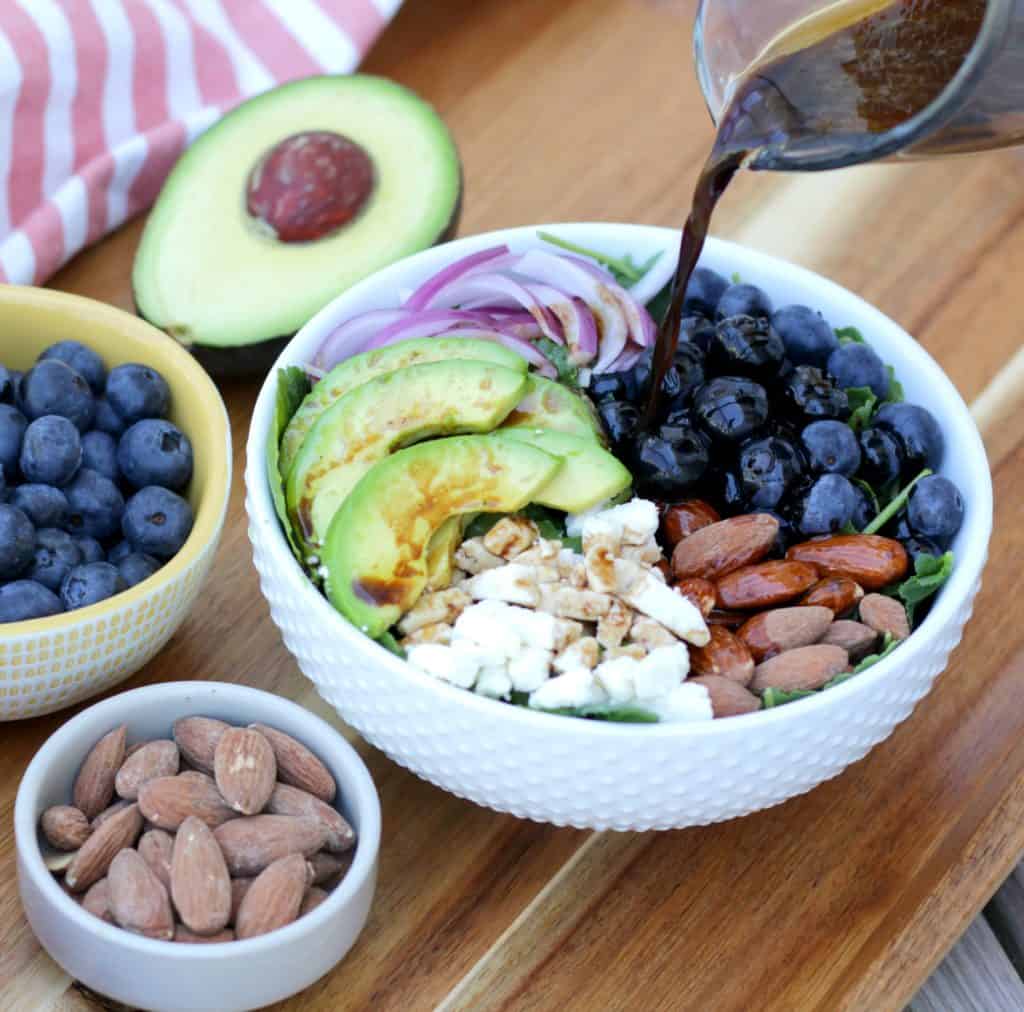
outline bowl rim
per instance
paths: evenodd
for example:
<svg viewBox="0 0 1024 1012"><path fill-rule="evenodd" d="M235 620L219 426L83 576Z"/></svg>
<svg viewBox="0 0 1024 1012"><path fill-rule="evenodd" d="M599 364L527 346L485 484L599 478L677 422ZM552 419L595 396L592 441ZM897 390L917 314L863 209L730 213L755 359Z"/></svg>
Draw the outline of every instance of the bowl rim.
<svg viewBox="0 0 1024 1012"><path fill-rule="evenodd" d="M952 574L923 623L898 650L856 677L792 704L732 717L728 721L670 722L642 725L577 719L505 704L426 676L352 626L311 583L292 554L273 509L264 463L278 369L303 361L297 350L314 343L345 318L345 306L377 288L390 290L391 302L404 287L395 280L414 266L430 264L428 270L438 270L444 262L497 243L522 244L536 239L537 231L553 232L580 243L592 242L594 233L605 233L622 245L635 243L646 251L661 248L673 257L680 241L680 230L664 227L600 221L545 223L492 230L437 245L390 265L341 293L305 325L282 350L261 387L249 424L245 478L252 539L261 539L275 570L287 569L301 581L304 607L326 625L328 632L354 649L376 651L376 661L399 680L415 679L417 688L427 691L443 705L454 704L486 719L497 717L534 730L553 730L552 718L571 721L573 733L625 739L640 734L657 738L715 736L742 723L752 731L817 713L829 706L851 701L861 693L881 688L896 670L927 651L972 593L984 569L992 526L993 500L991 474L982 438L959 391L931 355L895 321L852 291L806 268L731 241L710 236L704 253L737 260L769 273L777 271L822 291L824 301L855 300L863 316L874 320L904 346L929 387L946 403L945 421L965 438L973 468L970 521L960 536L964 539Z"/></svg>
<svg viewBox="0 0 1024 1012"><path fill-rule="evenodd" d="M139 956L208 960L221 958L228 952L233 956L257 956L326 927L334 915L350 904L375 872L381 837L381 812L379 794L363 759L344 737L319 716L292 701L267 691L233 683L210 681L183 681L160 683L117 694L85 709L53 733L36 753L23 775L16 797L14 816L15 846L24 867L51 903L63 914L106 943L116 944ZM94 917L66 894L43 862L35 809L41 780L52 758L62 753L65 745L82 726L98 720L107 709L123 709L127 703L137 702L141 706L154 705L168 695L196 696L196 706L202 706L201 693L218 694L220 701L237 699L242 710L250 699L272 700L276 708L292 711L299 719L318 727L335 738L336 757L353 775L357 784L352 804L360 810L360 823L355 853L340 882L314 910L286 926L251 939L195 945L146 938Z"/></svg>
<svg viewBox="0 0 1024 1012"><path fill-rule="evenodd" d="M0 284L0 300L29 311L55 303L64 303L87 328L90 321L104 321L107 325L141 341L160 340L196 397L219 406L218 420L221 424L223 438L212 438L208 485L195 511L192 529L183 547L155 573L131 587L101 602L73 611L36 619L0 624L0 642L64 631L108 617L125 607L138 604L156 592L176 581L198 558L206 546L217 537L227 513L233 469L233 450L230 423L225 404L214 382L194 357L176 341L149 323L117 307L72 293L36 287Z"/></svg>

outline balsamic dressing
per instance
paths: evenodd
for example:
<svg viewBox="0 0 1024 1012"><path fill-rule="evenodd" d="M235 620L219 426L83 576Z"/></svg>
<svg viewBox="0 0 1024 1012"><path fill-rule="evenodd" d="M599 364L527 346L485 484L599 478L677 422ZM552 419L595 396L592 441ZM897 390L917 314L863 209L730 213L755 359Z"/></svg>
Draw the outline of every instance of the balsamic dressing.
<svg viewBox="0 0 1024 1012"><path fill-rule="evenodd" d="M979 36L987 0L842 0L793 26L777 38L739 81L720 121L715 143L698 181L682 238L669 309L659 329L653 363L653 381L644 418L647 428L656 425L662 383L675 355L688 283L704 246L714 209L740 167L770 168L773 153L797 154L803 150L833 155L837 164L854 161L881 134L908 121L932 103L953 79Z"/></svg>

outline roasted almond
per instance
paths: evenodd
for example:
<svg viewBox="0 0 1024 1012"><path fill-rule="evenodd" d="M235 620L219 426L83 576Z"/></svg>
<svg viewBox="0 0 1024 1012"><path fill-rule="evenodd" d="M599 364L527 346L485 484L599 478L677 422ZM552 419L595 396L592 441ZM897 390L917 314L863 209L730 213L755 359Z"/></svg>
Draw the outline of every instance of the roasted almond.
<svg viewBox="0 0 1024 1012"><path fill-rule="evenodd" d="M270 797L277 779L277 764L274 752L269 742L258 730L231 727L221 736L215 751L215 780L221 795L231 808L244 815L255 815L262 811Z"/></svg>
<svg viewBox="0 0 1024 1012"><path fill-rule="evenodd" d="M708 691L715 719L755 712L761 708L761 700L741 684L731 679L713 675L706 675L688 679L688 681L704 686Z"/></svg>
<svg viewBox="0 0 1024 1012"><path fill-rule="evenodd" d="M174 919L167 891L148 865L136 851L126 847L116 855L110 865L108 876L110 910L116 923L126 930L155 939L171 940L174 933Z"/></svg>
<svg viewBox="0 0 1024 1012"><path fill-rule="evenodd" d="M234 941L236 936L233 931L227 928L211 935L201 935L190 931L180 924L175 927L173 942L185 944L215 944Z"/></svg>
<svg viewBox="0 0 1024 1012"><path fill-rule="evenodd" d="M166 888L171 889L171 868L174 845L174 839L167 831L160 829L150 829L144 833L139 840L137 850Z"/></svg>
<svg viewBox="0 0 1024 1012"><path fill-rule="evenodd" d="M111 816L98 826L94 827L93 832L77 852L65 875L65 882L73 891L82 892L106 875L113 859L118 852L133 845L141 830L143 818L138 805L132 804Z"/></svg>
<svg viewBox="0 0 1024 1012"><path fill-rule="evenodd" d="M113 800L116 775L124 759L127 728L123 724L103 736L89 752L76 778L73 789L73 804L90 820L100 814Z"/></svg>
<svg viewBox="0 0 1024 1012"><path fill-rule="evenodd" d="M766 514L751 514L726 519L701 528L678 543L673 551L672 568L677 580L693 577L715 580L733 571L752 564L764 558L772 548L779 530L778 519Z"/></svg>
<svg viewBox="0 0 1024 1012"><path fill-rule="evenodd" d="M254 876L281 857L296 853L308 857L320 850L326 841L328 832L323 822L317 819L279 815L259 815L235 819L220 826L214 832L232 876Z"/></svg>
<svg viewBox="0 0 1024 1012"><path fill-rule="evenodd" d="M816 583L798 603L808 606L819 606L828 608L837 616L841 616L851 611L864 596L864 591L857 583L848 577L838 576L827 576Z"/></svg>
<svg viewBox="0 0 1024 1012"><path fill-rule="evenodd" d="M794 545L787 551L787 558L815 565L825 574L846 576L860 584L865 590L877 590L905 577L909 567L907 553L898 541L883 536L858 534L854 535L839 535Z"/></svg>
<svg viewBox="0 0 1024 1012"><path fill-rule="evenodd" d="M214 770L214 757L216 746L222 734L231 726L217 719L199 716L178 719L173 726L173 738L179 749L182 757L188 764L198 769L212 774Z"/></svg>
<svg viewBox="0 0 1024 1012"><path fill-rule="evenodd" d="M81 898L81 906L87 911L97 917L111 924L115 923L110 907L109 884L107 878L102 878L91 886Z"/></svg>
<svg viewBox="0 0 1024 1012"><path fill-rule="evenodd" d="M299 917L303 916L315 909L325 900L328 898L328 893L316 885L308 887L301 904L298 914Z"/></svg>
<svg viewBox="0 0 1024 1012"><path fill-rule="evenodd" d="M838 646L817 644L787 651L757 665L750 688L759 692L769 688L774 688L784 691L811 690L820 688L837 675L849 669L849 660L846 651Z"/></svg>
<svg viewBox="0 0 1024 1012"><path fill-rule="evenodd" d="M818 573L814 566L800 562L784 560L777 560L746 566L723 577L717 583L718 604L726 609L747 610L771 608L791 601L803 593L818 580Z"/></svg>
<svg viewBox="0 0 1024 1012"><path fill-rule="evenodd" d="M41 819L41 829L46 840L55 848L62 851L74 851L80 848L92 832L89 820L84 813L74 806L61 805L52 807L43 812Z"/></svg>
<svg viewBox="0 0 1024 1012"><path fill-rule="evenodd" d="M752 617L739 630L737 635L748 647L754 659L759 662L786 651L818 642L827 631L833 619L833 612L826 607L814 606L799 606L766 611Z"/></svg>
<svg viewBox="0 0 1024 1012"><path fill-rule="evenodd" d="M157 777L172 776L178 773L180 757L177 745L172 740L155 740L145 744L126 758L117 773L115 780L115 788L117 795L124 799L136 801L141 785Z"/></svg>
<svg viewBox="0 0 1024 1012"><path fill-rule="evenodd" d="M741 612L733 612L716 608L707 616L706 621L709 627L716 626L721 626L733 630L735 630L742 626L750 616Z"/></svg>
<svg viewBox="0 0 1024 1012"><path fill-rule="evenodd" d="M714 584L707 580L699 578L687 578L673 584L673 589L692 603L701 613L706 620L714 609L716 602L716 589Z"/></svg>
<svg viewBox="0 0 1024 1012"><path fill-rule="evenodd" d="M312 885L322 885L341 875L349 866L351 862L349 857L340 857L322 850L309 858L309 863L312 869Z"/></svg>
<svg viewBox="0 0 1024 1012"><path fill-rule="evenodd" d="M43 859L45 867L53 873L59 875L65 872L73 862L78 852L76 851L64 851L48 850L43 852Z"/></svg>
<svg viewBox="0 0 1024 1012"><path fill-rule="evenodd" d="M878 641L879 635L876 631L859 622L851 620L838 620L833 622L820 641L821 643L838 646L846 650L851 661L858 661L870 653Z"/></svg>
<svg viewBox="0 0 1024 1012"><path fill-rule="evenodd" d="M301 907L307 888L307 863L301 855L293 853L275 860L256 878L242 900L236 921L235 933L238 939L252 938L285 926L295 920Z"/></svg>
<svg viewBox="0 0 1024 1012"><path fill-rule="evenodd" d="M272 814L313 818L321 822L327 831L327 835L324 847L328 851L339 853L349 849L355 844L355 833L345 818L334 808L308 792L285 784L276 784L267 806L267 811Z"/></svg>
<svg viewBox="0 0 1024 1012"><path fill-rule="evenodd" d="M232 819L238 818L238 814L225 803L212 779L204 775L184 773L171 777L161 777L149 781L140 788L138 803L144 817L156 827L174 832L190 816L198 817L212 827L218 826Z"/></svg>
<svg viewBox="0 0 1024 1012"><path fill-rule="evenodd" d="M254 880L254 877L231 878L231 910L229 923L234 923L237 917L237 913L241 903L242 899Z"/></svg>
<svg viewBox="0 0 1024 1012"><path fill-rule="evenodd" d="M119 799L101 812L90 822L93 830L97 829L104 822L119 812L130 806L133 802L123 799Z"/></svg>
<svg viewBox="0 0 1024 1012"><path fill-rule="evenodd" d="M278 777L281 782L309 792L329 804L333 802L337 790L335 780L325 765L311 750L288 734L260 723L250 725L250 729L257 731L265 737L272 747L277 761Z"/></svg>
<svg viewBox="0 0 1024 1012"><path fill-rule="evenodd" d="M180 918L191 931L203 935L213 934L223 929L229 922L232 904L230 877L223 855L212 831L206 823L193 816L183 822L175 837L171 870L171 895Z"/></svg>
<svg viewBox="0 0 1024 1012"><path fill-rule="evenodd" d="M880 594L868 594L859 604L859 615L862 622L879 633L891 635L894 640L901 640L908 638L911 632L906 610L900 601Z"/></svg>
<svg viewBox="0 0 1024 1012"><path fill-rule="evenodd" d="M721 520L720 516L714 508L702 500L690 500L677 504L664 506L661 513L659 533L663 543L670 553L679 542L697 531Z"/></svg>
<svg viewBox="0 0 1024 1012"><path fill-rule="evenodd" d="M710 676L728 679L741 686L749 684L754 672L754 660L746 644L724 626L710 626L709 631L711 637L708 644L699 648L690 647L690 661L691 673L698 676Z"/></svg>

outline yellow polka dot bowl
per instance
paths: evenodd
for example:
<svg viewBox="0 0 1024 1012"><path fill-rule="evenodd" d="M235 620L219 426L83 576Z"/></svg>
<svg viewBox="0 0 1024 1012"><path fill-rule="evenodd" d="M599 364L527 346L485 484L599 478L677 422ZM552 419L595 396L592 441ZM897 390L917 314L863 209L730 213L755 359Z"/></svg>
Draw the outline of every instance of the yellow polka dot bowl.
<svg viewBox="0 0 1024 1012"><path fill-rule="evenodd" d="M210 570L223 527L229 495L232 451L227 413L216 387L193 357L171 338L125 311L80 297L38 288L0 285L0 361L11 368L28 369L42 350L61 339L78 339L100 353L108 369L121 363L138 362L152 366L166 378L172 392L171 420L189 436L194 450L194 473L187 495L195 515L193 530L180 552L152 576L121 594L87 608L38 620L0 624L0 721L16 720L53 712L98 694L127 679L149 661L178 629L196 600Z"/></svg>

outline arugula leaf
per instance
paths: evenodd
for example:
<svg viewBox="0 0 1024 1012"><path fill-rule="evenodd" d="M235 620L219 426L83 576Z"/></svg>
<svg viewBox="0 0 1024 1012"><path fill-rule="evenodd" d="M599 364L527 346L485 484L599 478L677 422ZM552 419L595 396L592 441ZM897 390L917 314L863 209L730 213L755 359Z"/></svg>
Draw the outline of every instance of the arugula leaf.
<svg viewBox="0 0 1024 1012"><path fill-rule="evenodd" d="M579 717L610 722L633 723L656 723L660 720L655 713L634 705L601 704L582 707L567 707L547 709L541 708L534 708L536 712L565 716ZM529 693L513 690L510 695L510 701L514 706L529 707Z"/></svg>
<svg viewBox="0 0 1024 1012"><path fill-rule="evenodd" d="M730 279L733 284L742 284L742 278L739 272L733 272Z"/></svg>
<svg viewBox="0 0 1024 1012"><path fill-rule="evenodd" d="M390 631L385 631L377 640L378 643L390 652L404 660L406 657L406 653L403 647L397 641Z"/></svg>
<svg viewBox="0 0 1024 1012"><path fill-rule="evenodd" d="M886 368L890 381L890 385L888 394L886 398L886 403L901 403L906 399L902 385L897 378L894 367L887 364Z"/></svg>
<svg viewBox="0 0 1024 1012"><path fill-rule="evenodd" d="M570 361L568 350L564 345L560 345L546 337L534 339L534 344L537 348L556 368L559 381L574 390L580 390L579 373L578 366Z"/></svg>
<svg viewBox="0 0 1024 1012"><path fill-rule="evenodd" d="M579 536L571 536L565 535L560 539L564 548L568 548L578 554L582 554L583 550L582 543L582 538Z"/></svg>
<svg viewBox="0 0 1024 1012"><path fill-rule="evenodd" d="M304 370L298 367L292 366L279 370L274 413L271 432L267 441L266 462L267 474L275 510L293 553L300 564L304 566L304 559L288 517L282 479L279 468L280 440L289 422L310 389L310 382Z"/></svg>
<svg viewBox="0 0 1024 1012"><path fill-rule="evenodd" d="M658 326L662 323L666 316L671 303L672 289L672 283L670 282L662 288L660 292L649 301L646 308L654 321Z"/></svg>
<svg viewBox="0 0 1024 1012"><path fill-rule="evenodd" d="M662 250L639 266L629 254L622 257L616 257L590 249L560 238L544 231L538 231L538 236L541 240L570 252L593 259L610 271L619 283L626 287L634 286L653 266L662 255Z"/></svg>
<svg viewBox="0 0 1024 1012"><path fill-rule="evenodd" d="M852 412L847 424L855 432L859 432L868 427L878 402L878 398L869 387L856 387L845 389Z"/></svg>
<svg viewBox="0 0 1024 1012"><path fill-rule="evenodd" d="M950 551L941 556L918 555L915 561L915 574L902 583L898 589L898 596L905 604L910 622L913 627L916 610L919 605L937 593L949 578L952 573L954 565L954 554Z"/></svg>
<svg viewBox="0 0 1024 1012"><path fill-rule="evenodd" d="M464 539L481 537L488 533L495 524L507 514L499 513L480 513L467 525L464 534Z"/></svg>
<svg viewBox="0 0 1024 1012"><path fill-rule="evenodd" d="M780 689L772 688L767 688L762 694L762 705L766 709L788 704L817 694L812 690L798 690L791 692L787 692Z"/></svg>
<svg viewBox="0 0 1024 1012"><path fill-rule="evenodd" d="M561 540L565 538L564 521L558 513L546 507L535 504L529 504L521 513L534 522L543 538L550 540Z"/></svg>
<svg viewBox="0 0 1024 1012"><path fill-rule="evenodd" d="M835 330L835 333L841 344L846 344L855 343L862 344L866 343L865 339L857 327L843 327Z"/></svg>
<svg viewBox="0 0 1024 1012"><path fill-rule="evenodd" d="M889 520L893 518L906 503L913 489L919 481L933 473L930 469L926 468L892 499L888 504L862 532L864 534L873 534L880 530Z"/></svg>
<svg viewBox="0 0 1024 1012"><path fill-rule="evenodd" d="M886 633L883 639L882 649L878 652L862 659L854 668L852 672L847 674L850 678L867 670L891 654L897 648L901 645L903 641L894 639L890 633Z"/></svg>

